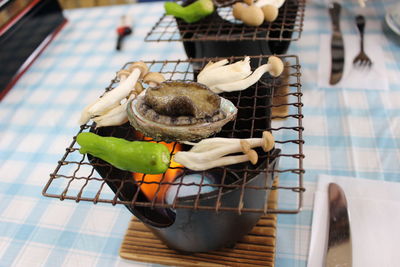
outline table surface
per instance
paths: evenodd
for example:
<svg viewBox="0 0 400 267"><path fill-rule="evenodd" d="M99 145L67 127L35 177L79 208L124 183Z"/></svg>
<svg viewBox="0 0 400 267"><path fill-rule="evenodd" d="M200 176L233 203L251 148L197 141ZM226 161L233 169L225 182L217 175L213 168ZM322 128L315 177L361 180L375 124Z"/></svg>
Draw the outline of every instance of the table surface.
<svg viewBox="0 0 400 267"><path fill-rule="evenodd" d="M162 59L186 59L182 45L176 42L144 43L144 37L163 12L162 3L153 3L74 10L64 12L69 22L0 103L0 266L141 266L150 265L126 260L119 258L119 248L131 216L126 207L84 202L62 201L41 196L41 191L78 129L77 121L83 107L100 95L119 69L128 61ZM317 81L319 38L321 34L329 34L331 30L330 21L326 7L312 2L307 3L303 33L301 39L291 44L288 54L298 54L302 68L302 76L304 125L305 183L306 190L303 211L296 215L279 215L276 266L306 266L311 229L313 194L318 174L328 174L391 181L400 181L400 68L400 52L399 37L391 33L383 25L385 10L397 0L389 1L369 1L365 11L368 16L366 34L380 34L385 41L383 49L389 82L389 90L359 90L319 88ZM125 39L122 52L115 51L115 30L121 15L131 16L135 22L134 34ZM342 15L342 29L344 33L357 34L351 11ZM293 199L280 196L280 206L290 206ZM345 6L349 10L356 10L356 1Z"/></svg>

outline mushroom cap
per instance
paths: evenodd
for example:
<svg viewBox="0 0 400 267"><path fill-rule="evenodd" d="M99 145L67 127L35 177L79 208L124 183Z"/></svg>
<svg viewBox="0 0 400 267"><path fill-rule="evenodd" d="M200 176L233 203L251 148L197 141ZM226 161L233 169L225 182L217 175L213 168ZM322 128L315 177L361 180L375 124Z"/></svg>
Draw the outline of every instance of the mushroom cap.
<svg viewBox="0 0 400 267"><path fill-rule="evenodd" d="M274 77L278 77L283 72L284 66L284 65L281 59L275 56L270 56L268 60L268 65L269 63L270 67L269 73Z"/></svg>
<svg viewBox="0 0 400 267"><path fill-rule="evenodd" d="M279 11L277 7L272 5L266 5L261 8L264 14L265 21L269 22L273 22L278 17Z"/></svg>
<svg viewBox="0 0 400 267"><path fill-rule="evenodd" d="M232 14L235 19L241 20L241 17L242 15L245 11L247 7L244 3L238 2L234 4L232 10Z"/></svg>
<svg viewBox="0 0 400 267"><path fill-rule="evenodd" d="M135 87L134 85L135 91L137 95L141 93L144 89L141 83L138 81L137 83L136 81Z"/></svg>
<svg viewBox="0 0 400 267"><path fill-rule="evenodd" d="M252 149L250 150L245 154L248 156L250 162L254 165L258 162L258 155L256 151Z"/></svg>
<svg viewBox="0 0 400 267"><path fill-rule="evenodd" d="M134 63L128 67L129 71L131 71L131 72L136 68L138 68L140 70L140 74L139 78L142 79L149 71L148 67L147 66L144 62L140 61Z"/></svg>
<svg viewBox="0 0 400 267"><path fill-rule="evenodd" d="M130 71L126 69L121 69L123 70L118 71L116 75L119 79L120 79L125 76L125 79L128 75L129 77Z"/></svg>
<svg viewBox="0 0 400 267"><path fill-rule="evenodd" d="M243 0L243 2L250 6L254 4L254 0Z"/></svg>
<svg viewBox="0 0 400 267"><path fill-rule="evenodd" d="M246 25L251 26L259 26L263 23L264 19L264 14L261 8L254 5L253 5L246 8L245 9L242 13L241 15L241 19Z"/></svg>
<svg viewBox="0 0 400 267"><path fill-rule="evenodd" d="M263 140L262 147L265 152L267 152L271 150L274 146L275 145L275 141L273 135L268 131L264 131L263 134L262 138Z"/></svg>
<svg viewBox="0 0 400 267"><path fill-rule="evenodd" d="M245 140L241 139L243 140L240 140L240 144L241 146L242 152L246 154L247 153L251 150L251 147L249 142Z"/></svg>
<svg viewBox="0 0 400 267"><path fill-rule="evenodd" d="M148 72L143 78L143 82L148 84L150 83L154 83L158 85L159 84L165 81L165 79L163 75L161 73L157 72Z"/></svg>

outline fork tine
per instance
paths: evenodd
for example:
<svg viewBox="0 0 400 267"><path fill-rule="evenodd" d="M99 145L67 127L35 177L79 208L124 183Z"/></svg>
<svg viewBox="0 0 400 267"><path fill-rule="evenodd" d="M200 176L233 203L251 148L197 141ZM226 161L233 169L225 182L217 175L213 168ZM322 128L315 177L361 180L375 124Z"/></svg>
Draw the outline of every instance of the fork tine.
<svg viewBox="0 0 400 267"><path fill-rule="evenodd" d="M361 65L363 68L367 67L367 59L364 58L361 63Z"/></svg>

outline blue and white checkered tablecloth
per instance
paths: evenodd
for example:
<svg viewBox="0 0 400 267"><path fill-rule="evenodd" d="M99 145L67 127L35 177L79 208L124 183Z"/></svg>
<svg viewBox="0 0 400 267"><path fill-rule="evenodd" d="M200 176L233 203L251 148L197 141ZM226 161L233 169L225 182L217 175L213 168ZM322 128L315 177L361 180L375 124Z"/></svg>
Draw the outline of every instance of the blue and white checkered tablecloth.
<svg viewBox="0 0 400 267"><path fill-rule="evenodd" d="M65 12L69 20L67 25L0 103L0 266L85 266L150 266L146 264L120 259L119 248L131 217L126 207L86 202L61 201L41 196L41 191L78 128L77 119L83 107L100 95L119 69L128 61L136 60L171 59L186 58L181 44L176 42L144 43L144 37L163 12L162 3L152 3L76 10ZM329 34L331 30L330 21L326 7L312 2L307 3L303 34L300 40L292 43L288 54L299 54L302 70L305 155L304 163L306 192L303 211L296 215L279 215L276 266L306 266L311 227L313 194L317 176L321 174L362 177L377 180L400 181L400 44L399 37L382 28L385 10L397 0L383 2L370 0L366 10L368 22L366 33L378 34L385 39L384 54L389 82L389 90L357 90L318 88L317 81L319 38L320 34ZM116 29L121 15L131 16L134 20L134 34L125 39L122 52L115 51ZM344 12L342 30L347 33L357 34L356 28L350 26L354 17ZM281 207L291 206L292 199L283 195L278 199ZM350 10L358 5L355 1L344 6Z"/></svg>

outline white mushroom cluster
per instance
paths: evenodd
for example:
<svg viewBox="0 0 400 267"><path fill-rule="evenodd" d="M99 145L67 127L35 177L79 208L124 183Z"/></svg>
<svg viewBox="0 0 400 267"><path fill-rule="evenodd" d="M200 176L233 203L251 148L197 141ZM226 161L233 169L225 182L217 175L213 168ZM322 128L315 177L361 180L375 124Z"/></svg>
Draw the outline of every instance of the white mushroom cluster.
<svg viewBox="0 0 400 267"><path fill-rule="evenodd" d="M260 147L266 152L270 151L274 147L275 143L274 138L270 132L264 130L262 138L237 139L231 138L212 138L204 139L197 143L187 142L183 142L185 144L194 146L188 151L179 151L174 156L174 161L192 170L199 171L229 165L250 161L252 164L256 164L258 160L258 155L256 151L251 148ZM229 156L229 154L234 154L242 152L242 155L233 155Z"/></svg>
<svg viewBox="0 0 400 267"><path fill-rule="evenodd" d="M212 91L216 93L238 91L246 89L256 83L267 71L271 76L276 77L283 73L284 65L281 59L275 56L270 56L267 63L258 67L254 72L251 71L250 62L250 58L247 57L243 60L230 64L227 59L222 60L214 63L209 62L198 75L197 81L209 87Z"/></svg>
<svg viewBox="0 0 400 267"><path fill-rule="evenodd" d="M162 74L150 72L147 66L144 62L135 62L126 69L120 71L116 74L120 81L119 85L113 89L107 92L93 103L87 106L82 112L79 121L80 125L86 124L91 118L96 123L96 127L113 126L120 125L126 123L128 120L126 109L127 103L138 95L144 90L141 81L148 84L151 86L155 86L165 80Z"/></svg>
<svg viewBox="0 0 400 267"><path fill-rule="evenodd" d="M249 26L259 26L265 21L269 22L273 22L278 17L279 9L285 1L283 0L260 0L254 3L254 0L244 0L244 2L238 2L233 5L233 15L236 19L240 20L245 24Z"/></svg>

